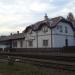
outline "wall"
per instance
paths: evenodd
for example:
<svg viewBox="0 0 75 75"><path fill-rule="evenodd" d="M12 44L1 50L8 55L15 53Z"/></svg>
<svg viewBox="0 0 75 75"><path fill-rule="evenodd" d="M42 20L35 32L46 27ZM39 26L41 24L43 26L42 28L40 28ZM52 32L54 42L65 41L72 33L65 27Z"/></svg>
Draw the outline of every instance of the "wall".
<svg viewBox="0 0 75 75"><path fill-rule="evenodd" d="M7 48L9 46L5 45L0 45L0 48Z"/></svg>
<svg viewBox="0 0 75 75"><path fill-rule="evenodd" d="M43 32L43 28L42 26L41 30L35 31L36 32L32 31L32 33L29 32L33 29L28 29L27 33L25 34L25 38L23 46L23 48L50 48L51 46L51 29L49 28L48 27L48 32ZM63 22L59 22L57 26L56 27L52 29L52 43L53 46L51 47L61 47L65 46L65 40L67 37L68 41L68 45L70 46L74 46L75 44L75 40L74 42L75 39L73 35L73 31L71 27L68 23ZM43 46L43 40L48 40L48 46L47 47ZM33 46L30 47L28 43L29 40L33 40ZM62 30L64 31L60 32L60 27L58 30L57 28L58 26L62 26ZM65 33L65 25L67 27L68 31L68 33ZM18 47L19 49L19 46Z"/></svg>
<svg viewBox="0 0 75 75"><path fill-rule="evenodd" d="M60 32L60 29L57 29L57 27L52 30L53 32L53 47L61 47L65 46L65 39L68 39L68 45L71 46L75 45L74 41L75 43L74 39L75 40L73 35L73 31L70 25L69 24L60 22L58 25L58 26L62 26L63 32ZM67 27L68 31L68 33L65 33L65 25Z"/></svg>
<svg viewBox="0 0 75 75"><path fill-rule="evenodd" d="M21 39L17 40L17 48L26 48L25 43L25 39ZM21 43L22 41L22 45L21 47Z"/></svg>
<svg viewBox="0 0 75 75"><path fill-rule="evenodd" d="M29 29L27 33L25 35L25 40L24 45L25 43L24 47L29 48L36 48L37 46L37 39L36 32L32 31L32 33L30 33L28 32L32 29ZM33 46L29 46L29 40L32 40L33 42Z"/></svg>
<svg viewBox="0 0 75 75"><path fill-rule="evenodd" d="M51 31L48 27L48 32L43 32L43 28L42 26L41 30L35 31L36 32L32 31L31 35L28 31L25 37L26 47L26 48L43 48L47 47L47 48L51 47ZM33 40L33 46L31 47L28 45L28 40ZM48 40L48 46L43 46L43 40ZM30 31L30 30L29 29L29 31Z"/></svg>
<svg viewBox="0 0 75 75"><path fill-rule="evenodd" d="M41 48L50 48L51 46L51 31L48 27L48 32L43 32L43 26L39 32L38 30L38 47ZM43 40L48 40L48 46L43 46Z"/></svg>

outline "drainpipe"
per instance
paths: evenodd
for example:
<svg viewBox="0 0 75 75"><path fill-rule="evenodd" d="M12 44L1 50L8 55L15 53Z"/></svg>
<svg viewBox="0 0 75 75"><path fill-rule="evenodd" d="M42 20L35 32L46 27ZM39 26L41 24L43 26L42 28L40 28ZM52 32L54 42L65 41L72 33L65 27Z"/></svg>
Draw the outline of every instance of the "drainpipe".
<svg viewBox="0 0 75 75"><path fill-rule="evenodd" d="M27 47L27 39L26 41L26 49Z"/></svg>
<svg viewBox="0 0 75 75"><path fill-rule="evenodd" d="M36 35L37 43L37 49L38 47L38 31L36 31Z"/></svg>
<svg viewBox="0 0 75 75"><path fill-rule="evenodd" d="M53 39L52 34L53 36L52 31L52 27L51 29L51 48L53 48ZM50 26L50 23L47 15L46 14L45 19L46 21L49 26Z"/></svg>
<svg viewBox="0 0 75 75"><path fill-rule="evenodd" d="M51 29L51 48L53 48L53 42L52 31L52 27Z"/></svg>

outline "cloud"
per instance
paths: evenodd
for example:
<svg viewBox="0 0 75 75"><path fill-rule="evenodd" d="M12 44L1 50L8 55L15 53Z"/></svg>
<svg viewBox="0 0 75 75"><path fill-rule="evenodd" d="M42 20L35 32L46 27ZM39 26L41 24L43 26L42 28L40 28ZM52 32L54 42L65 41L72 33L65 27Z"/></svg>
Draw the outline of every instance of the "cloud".
<svg viewBox="0 0 75 75"><path fill-rule="evenodd" d="M67 17L68 13L71 12L75 15L75 0L70 1L72 0L63 0L59 1L61 0L55 0L57 1L52 3L55 3L52 5L56 6L56 10L55 8L53 12L52 10L51 13L49 10L48 14L50 12L50 13L49 16L49 17L53 17L60 16ZM66 1L66 2L65 3L65 1Z"/></svg>
<svg viewBox="0 0 75 75"><path fill-rule="evenodd" d="M8 33L12 32L16 32L17 30L22 31L27 26L43 19L44 19L43 17L45 13L48 13L48 15L51 19L51 17L59 16L63 16L65 17L68 13L69 12L73 12L75 16L75 0L0 0L0 29L1 27L0 32L1 33L5 34L4 33L10 34Z"/></svg>
<svg viewBox="0 0 75 75"><path fill-rule="evenodd" d="M44 13L48 11L48 10L52 10L56 8L51 4L47 3L42 2L44 3L36 2L38 1L34 2L30 5L30 6L31 11L38 13Z"/></svg>

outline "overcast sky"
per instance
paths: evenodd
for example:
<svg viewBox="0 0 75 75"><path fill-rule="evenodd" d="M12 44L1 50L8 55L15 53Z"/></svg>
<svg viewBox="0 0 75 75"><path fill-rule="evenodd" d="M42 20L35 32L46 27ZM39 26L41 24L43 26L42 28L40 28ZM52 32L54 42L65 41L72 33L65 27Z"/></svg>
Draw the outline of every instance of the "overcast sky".
<svg viewBox="0 0 75 75"><path fill-rule="evenodd" d="M0 35L7 35L11 33L12 32L14 33L18 31L19 30L20 32L24 30L26 26L27 26L36 22L44 19L45 12L46 13L47 13L49 17L50 18L58 16L67 16L68 13L71 12L75 15L75 0L0 0Z"/></svg>

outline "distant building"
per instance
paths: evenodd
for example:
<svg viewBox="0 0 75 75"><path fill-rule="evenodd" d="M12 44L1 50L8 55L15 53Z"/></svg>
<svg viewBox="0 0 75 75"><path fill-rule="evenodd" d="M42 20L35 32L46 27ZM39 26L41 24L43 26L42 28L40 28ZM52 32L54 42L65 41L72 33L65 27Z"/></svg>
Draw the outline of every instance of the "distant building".
<svg viewBox="0 0 75 75"><path fill-rule="evenodd" d="M69 13L69 14L66 19L62 17L61 16L49 19L46 13L45 18L43 21L40 21L27 27L26 28L22 33L16 32L18 33L13 35L12 33L10 36L6 36L2 38L1 36L0 39L0 44L4 46L4 47L8 46L6 47L15 48L51 48L58 47L71 46L75 46L75 34L74 36L75 28L75 21L74 17L72 13Z"/></svg>
<svg viewBox="0 0 75 75"><path fill-rule="evenodd" d="M12 33L8 36L3 36L5 37L1 36L0 39L0 48L19 48L20 47L21 48L20 44L22 40L23 41L25 38L24 33L21 33L17 32L17 34L12 34Z"/></svg>

